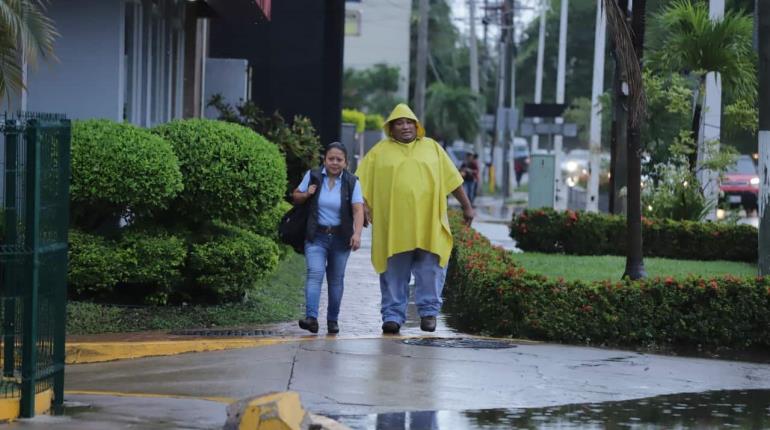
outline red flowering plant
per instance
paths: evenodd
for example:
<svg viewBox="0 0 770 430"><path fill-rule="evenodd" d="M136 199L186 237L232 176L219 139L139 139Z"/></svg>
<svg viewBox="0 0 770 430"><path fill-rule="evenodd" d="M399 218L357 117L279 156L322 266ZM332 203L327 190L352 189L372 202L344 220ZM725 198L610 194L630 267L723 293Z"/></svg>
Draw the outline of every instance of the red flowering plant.
<svg viewBox="0 0 770 430"><path fill-rule="evenodd" d="M530 273L516 264L510 253L492 244L472 228L463 227L460 214L452 214L450 220L454 237L454 246L445 289L447 310L469 330L488 334L585 344L630 346L679 345L740 348L751 346L770 347L770 278L741 278L730 276L708 279L692 276L681 279L669 277L648 279L641 281L603 281L591 283L548 278ZM524 222L553 217L555 213L544 210L533 214L524 212ZM579 214L576 226L585 221L589 214Z"/></svg>

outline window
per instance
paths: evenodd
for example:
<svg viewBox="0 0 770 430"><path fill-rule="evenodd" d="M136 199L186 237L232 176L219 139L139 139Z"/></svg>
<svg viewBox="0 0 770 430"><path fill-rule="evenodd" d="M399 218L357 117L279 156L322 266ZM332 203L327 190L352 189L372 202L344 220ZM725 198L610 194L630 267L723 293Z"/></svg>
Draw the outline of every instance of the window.
<svg viewBox="0 0 770 430"><path fill-rule="evenodd" d="M344 32L345 36L361 36L361 12L357 10L346 10L345 15Z"/></svg>
<svg viewBox="0 0 770 430"><path fill-rule="evenodd" d="M123 74L122 78L123 82L123 120L128 122L139 123L141 97L140 72L141 68L142 26L142 5L128 0L125 5L124 26L124 31Z"/></svg>

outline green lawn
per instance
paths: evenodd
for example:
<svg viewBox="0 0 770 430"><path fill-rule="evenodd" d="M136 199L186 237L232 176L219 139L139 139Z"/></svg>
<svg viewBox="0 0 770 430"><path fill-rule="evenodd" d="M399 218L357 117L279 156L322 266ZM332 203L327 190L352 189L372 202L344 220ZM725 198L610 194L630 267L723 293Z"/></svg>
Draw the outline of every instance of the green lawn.
<svg viewBox="0 0 770 430"><path fill-rule="evenodd" d="M525 252L512 254L514 259L529 272L540 274L550 277L561 277L567 280L578 280L591 281L611 279L618 280L622 276L625 266L625 256L580 256L557 254L550 254ZM691 273L705 277L712 277L728 274L736 276L755 276L757 272L756 265L747 263L727 261L712 261L678 260L651 257L643 259L648 277L661 276L684 277Z"/></svg>
<svg viewBox="0 0 770 430"><path fill-rule="evenodd" d="M126 307L82 302L68 302L67 334L115 333L152 330L168 330L196 328L247 326L295 319L303 315L305 267L304 256L293 253L281 262L275 272L269 277L257 283L254 290L250 292L248 300L243 303L209 306Z"/></svg>

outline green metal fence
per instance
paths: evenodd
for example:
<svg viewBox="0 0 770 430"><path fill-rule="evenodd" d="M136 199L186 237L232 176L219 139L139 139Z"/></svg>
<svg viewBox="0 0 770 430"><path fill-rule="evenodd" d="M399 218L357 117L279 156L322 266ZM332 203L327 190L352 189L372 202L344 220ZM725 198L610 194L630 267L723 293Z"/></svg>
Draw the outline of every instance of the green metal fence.
<svg viewBox="0 0 770 430"><path fill-rule="evenodd" d="M21 416L30 417L34 415L35 394L53 388L54 403L60 405L63 400L64 368L64 347L66 312L67 247L71 122L59 115L23 113L12 116L0 116L0 158L2 162L1 192L2 210L0 214L0 310L2 350L2 376L0 380L0 397L21 397Z"/></svg>

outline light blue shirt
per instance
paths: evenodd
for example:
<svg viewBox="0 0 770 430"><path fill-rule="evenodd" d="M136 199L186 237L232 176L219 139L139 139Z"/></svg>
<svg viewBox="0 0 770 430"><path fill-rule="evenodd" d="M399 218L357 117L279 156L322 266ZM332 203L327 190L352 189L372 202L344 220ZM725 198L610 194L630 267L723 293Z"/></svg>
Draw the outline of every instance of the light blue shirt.
<svg viewBox="0 0 770 430"><path fill-rule="evenodd" d="M328 189L328 178L324 167L321 172L322 176L322 184L318 186L316 193L320 193L318 196L318 225L327 226L339 226L341 223L340 208L341 210L341 196L342 176L350 174L343 170L335 182L332 189ZM363 199L359 181L356 181L351 198L351 204L363 204ZM307 192L309 186L310 176L310 171L307 171L298 187L299 192Z"/></svg>

